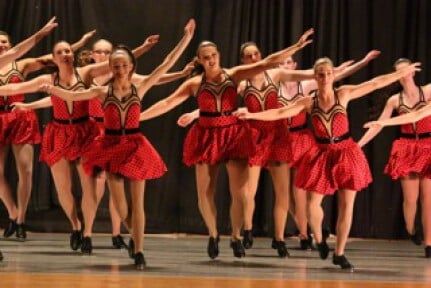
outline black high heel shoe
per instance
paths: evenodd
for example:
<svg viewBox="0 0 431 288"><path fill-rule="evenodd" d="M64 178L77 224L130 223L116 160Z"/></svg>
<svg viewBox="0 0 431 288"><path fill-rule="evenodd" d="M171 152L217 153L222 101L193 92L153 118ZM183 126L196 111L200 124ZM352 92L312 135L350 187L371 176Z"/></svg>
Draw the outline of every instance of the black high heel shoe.
<svg viewBox="0 0 431 288"><path fill-rule="evenodd" d="M135 266L137 270L144 270L146 266L146 262L144 256L145 255L141 252L139 252L135 254L134 258Z"/></svg>
<svg viewBox="0 0 431 288"><path fill-rule="evenodd" d="M277 250L278 256L282 258L290 257L290 255L287 249L287 247L285 241L279 241L274 238L273 238L271 246L272 248Z"/></svg>
<svg viewBox="0 0 431 288"><path fill-rule="evenodd" d="M332 261L334 265L338 265L343 269L349 270L352 272L354 271L354 267L348 260L344 255L335 255L335 252L333 255L333 259Z"/></svg>
<svg viewBox="0 0 431 288"><path fill-rule="evenodd" d="M243 237L243 238L242 242L245 249L249 249L252 248L253 244L253 239L252 230L244 230Z"/></svg>
<svg viewBox="0 0 431 288"><path fill-rule="evenodd" d="M322 228L322 242L327 242L325 241L329 238L330 234L330 228L326 226L325 226L323 227Z"/></svg>
<svg viewBox="0 0 431 288"><path fill-rule="evenodd" d="M92 245L92 241L91 237L83 237L81 247L81 252L84 254L91 255L92 253L92 249L93 249Z"/></svg>
<svg viewBox="0 0 431 288"><path fill-rule="evenodd" d="M129 241L128 250L128 254L130 258L134 259L135 257L134 249L135 247L133 239L130 239Z"/></svg>
<svg viewBox="0 0 431 288"><path fill-rule="evenodd" d="M232 248L234 256L238 258L246 257L245 256L245 250L243 245L240 239L232 239L230 243L230 247Z"/></svg>
<svg viewBox="0 0 431 288"><path fill-rule="evenodd" d="M210 237L208 241L207 250L208 255L211 259L215 259L219 254L219 247L218 245L220 240L219 236L215 237Z"/></svg>
<svg viewBox="0 0 431 288"><path fill-rule="evenodd" d="M26 231L26 227L24 223L20 224L17 224L16 233L16 238L21 241L25 241L27 237Z"/></svg>
<svg viewBox="0 0 431 288"><path fill-rule="evenodd" d="M309 234L306 239L300 239L300 249L303 250L315 250L315 248L313 244L313 239L311 235Z"/></svg>
<svg viewBox="0 0 431 288"><path fill-rule="evenodd" d="M7 226L4 231L4 234L3 234L5 238L9 238L11 236L15 233L17 228L17 224L16 220L11 219L10 218Z"/></svg>
<svg viewBox="0 0 431 288"><path fill-rule="evenodd" d="M1 251L0 252L0 262L2 262L4 258L3 259L3 255Z"/></svg>
<svg viewBox="0 0 431 288"><path fill-rule="evenodd" d="M431 258L431 246L426 246L425 249L425 258Z"/></svg>
<svg viewBox="0 0 431 288"><path fill-rule="evenodd" d="M420 246L422 244L422 240L421 233L416 230L414 234L409 234L409 238L415 245Z"/></svg>
<svg viewBox="0 0 431 288"><path fill-rule="evenodd" d="M119 235L113 236L112 239L112 244L115 249L127 249L128 247L123 238L120 234Z"/></svg>
<svg viewBox="0 0 431 288"><path fill-rule="evenodd" d="M329 247L326 242L322 242L320 243L316 243L316 246L319 253L320 258L323 259L327 259L329 252Z"/></svg>
<svg viewBox="0 0 431 288"><path fill-rule="evenodd" d="M73 230L73 231L70 236L70 246L73 251L75 251L79 249L81 247L82 243L82 232L79 230Z"/></svg>

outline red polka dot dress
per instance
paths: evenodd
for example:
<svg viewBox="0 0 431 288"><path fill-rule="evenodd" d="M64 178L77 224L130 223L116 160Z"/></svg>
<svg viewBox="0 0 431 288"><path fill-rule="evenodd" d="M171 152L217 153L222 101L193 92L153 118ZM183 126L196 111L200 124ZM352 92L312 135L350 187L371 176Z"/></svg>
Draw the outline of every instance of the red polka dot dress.
<svg viewBox="0 0 431 288"><path fill-rule="evenodd" d="M297 168L300 161L306 152L316 145L313 134L311 130L307 128L307 114L304 110L297 115L287 119L288 128L290 133L290 140L288 143L288 147L290 151L291 157L291 167ZM303 90L301 82L298 82L297 94L288 100L283 93L282 85L280 85L279 97L279 101L283 106L287 106L291 105L301 97L303 97Z"/></svg>
<svg viewBox="0 0 431 288"><path fill-rule="evenodd" d="M291 158L289 147L289 134L287 124L285 120L270 121L248 120L251 129L253 142L255 151L249 159L249 165L265 167L272 163L290 162ZM243 93L244 102L248 110L253 113L281 107L281 105L278 100L278 89L273 83L269 75L265 72L265 78L266 84L262 89L258 89L251 84L249 80L247 80L247 85Z"/></svg>
<svg viewBox="0 0 431 288"><path fill-rule="evenodd" d="M419 121L411 124L406 124L401 126L401 134L399 139L394 141L392 147L389 159L384 172L389 175L392 179L396 179L407 176L411 174L415 174L421 177L431 178L431 115ZM412 107L408 107L403 100L403 92L400 92L399 97L399 102L398 113L401 114L408 113L419 109L426 105L425 98L421 87L418 87L420 98L419 102Z"/></svg>
<svg viewBox="0 0 431 288"><path fill-rule="evenodd" d="M251 133L247 122L240 120L231 114L238 108L238 100L237 87L227 73L224 73L224 80L220 83L213 83L207 82L203 74L201 85L196 95L197 100L200 113L198 120L189 130L184 142L183 153L183 161L186 165L190 166L201 163L210 164L214 164L235 159L248 159L253 152L253 145Z"/></svg>
<svg viewBox="0 0 431 288"><path fill-rule="evenodd" d="M136 88L132 85L132 91L130 95L121 99L121 100L114 95L112 84L109 84L108 94L103 104L104 114L104 127L105 133L98 136L88 151L84 156L84 168L87 173L94 175L102 170L110 173L119 175L132 180L142 180L160 178L167 170L165 164L160 156L147 139L142 134L139 129L140 103L140 99L137 94Z"/></svg>
<svg viewBox="0 0 431 288"><path fill-rule="evenodd" d="M22 94L17 95L0 97L0 146L8 145L12 144L16 145L23 144L36 144L40 143L41 137L36 113L32 110L24 111L11 111L12 107L10 106L15 102L24 102L24 95ZM19 83L24 81L24 77L20 71L17 68L17 63L12 61L11 68L7 73L0 75L0 85L4 85L12 83Z"/></svg>
<svg viewBox="0 0 431 288"><path fill-rule="evenodd" d="M350 137L348 117L346 110L338 101L337 93L335 90L336 103L328 111L324 111L319 107L317 94L314 98L314 103L311 114L311 119L315 137L317 144L305 153L298 166L298 175L296 179L296 186L305 190L327 195L333 194L340 189L348 189L359 191L369 185L372 180L370 171L367 160L362 150Z"/></svg>
<svg viewBox="0 0 431 288"><path fill-rule="evenodd" d="M53 107L53 120L47 125L43 134L40 159L51 166L63 158L69 161L74 161L79 159L95 138L100 133L95 122L89 118L88 111L88 100L82 101L74 101L69 103L54 95L50 95ZM59 82L58 74L54 74L54 85L72 91L82 90L86 88L77 71L75 69L75 75L77 82L70 88L63 87Z"/></svg>

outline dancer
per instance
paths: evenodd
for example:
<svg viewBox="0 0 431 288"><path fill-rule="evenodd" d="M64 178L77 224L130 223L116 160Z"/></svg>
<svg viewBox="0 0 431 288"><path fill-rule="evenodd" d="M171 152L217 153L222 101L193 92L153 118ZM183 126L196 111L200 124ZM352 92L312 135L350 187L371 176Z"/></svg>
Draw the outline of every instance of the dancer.
<svg viewBox="0 0 431 288"><path fill-rule="evenodd" d="M199 121L190 130L185 140L183 158L184 163L189 166L194 165L196 170L196 176L199 206L210 236L207 248L208 255L212 260L219 255L219 237L216 222L216 208L214 199L216 187L219 163L225 162L229 178L231 201L230 213L232 225L231 246L235 257L244 257L245 253L243 245L240 239L240 231L243 224L243 203L247 190L248 166L246 161L253 152L253 147L249 126L232 115L233 111L237 109L237 84L242 80L247 79L268 69L286 57L295 53L311 42L308 38L314 31L310 28L299 40L295 45L273 54L253 64L234 67L230 69L225 69L220 66L220 55L216 45L208 41L201 42L197 50L197 58L202 74L193 77L186 81L168 98L160 101L141 113L141 120L146 120L156 117L169 111L183 102L192 95L196 95L200 112Z"/></svg>
<svg viewBox="0 0 431 288"><path fill-rule="evenodd" d="M25 222L25 217L32 188L33 149L32 145L40 143L40 136L38 123L36 114L32 111L11 111L11 107L14 102L23 101L24 96L18 93L12 97L1 97L0 102L1 111L0 116L1 129L0 144L0 197L7 209L9 217L9 221L8 225L4 231L4 237L10 237L15 233L18 240L25 240L27 236ZM18 83L23 81L29 73L33 72L45 67L45 63L52 59L52 55L47 55L36 58L27 58L11 62L0 69L0 86L10 83ZM54 16L39 32L25 41L12 48L9 36L6 32L0 32L0 51L1 55L11 55L10 51L14 51L15 56L19 57L44 36L51 32L57 26ZM13 199L10 187L5 178L4 173L5 163L11 147L14 155L19 179L17 187L17 204ZM91 31L83 36L80 41L74 44L74 49L77 49L86 43L95 31ZM26 47L24 52L22 47Z"/></svg>
<svg viewBox="0 0 431 288"><path fill-rule="evenodd" d="M193 36L195 28L195 20L190 20L185 27L183 37L177 45L166 57L162 64L155 69L152 73L136 86L130 81L136 68L136 59L128 48L121 46L115 49L110 56L109 61L113 79L108 86L97 86L81 92L73 92L50 85L41 86L49 93L57 95L66 101L82 101L98 97L103 103L104 111L104 123L105 133L99 136L84 155L86 172L93 175L102 170L107 172L108 186L114 198L114 202L122 220L128 223L128 227L132 227L132 235L134 246L134 257L136 268L140 270L146 266L143 251L144 215L144 193L146 180L161 177L166 171L165 164L157 152L139 131L139 121L140 103L143 97L150 88L158 82L159 78L171 68L178 59L188 45ZM132 212L129 216L124 186L124 180L130 181L130 185L132 204Z"/></svg>
<svg viewBox="0 0 431 288"><path fill-rule="evenodd" d="M250 113L246 111L237 112L236 115L242 119L253 119L270 121L294 116L305 110L310 113L317 145L307 151L298 166L298 176L295 183L298 187L310 192L310 198L308 204L309 222L315 237L320 257L326 259L330 250L327 244L322 238L321 226L323 218L321 203L325 195L332 195L338 189L338 216L336 228L336 245L333 257L333 264L338 265L345 269L353 270L353 266L344 255L344 251L352 221L354 201L357 191L367 187L371 180L371 175L366 158L361 149L350 137L348 120L346 107L350 101L363 96L375 90L383 87L418 69L417 63L408 66L396 72L378 77L358 85L345 85L335 90L333 86L334 80L333 65L331 60L327 58L322 58L317 60L314 66L315 78L319 89L313 93L314 97L304 97L291 106L255 113Z"/></svg>
<svg viewBox="0 0 431 288"><path fill-rule="evenodd" d="M418 199L420 199L422 216L421 216L424 235L425 253L425 258L431 258L431 195L429 191L431 187L431 137L431 108L431 83L424 86L417 86L414 80L414 72L400 79L402 90L399 94L392 95L387 101L384 110L377 121L367 123L364 127L369 129L358 143L361 146L365 145L379 133L384 126L402 125L400 138L394 141L389 159L384 171L394 180L400 179L403 195L403 211L406 228L410 238L416 245L421 245L422 239L419 231L415 227L415 221ZM410 60L402 58L395 62L394 67L398 71L411 64ZM394 110L403 116L390 118Z"/></svg>

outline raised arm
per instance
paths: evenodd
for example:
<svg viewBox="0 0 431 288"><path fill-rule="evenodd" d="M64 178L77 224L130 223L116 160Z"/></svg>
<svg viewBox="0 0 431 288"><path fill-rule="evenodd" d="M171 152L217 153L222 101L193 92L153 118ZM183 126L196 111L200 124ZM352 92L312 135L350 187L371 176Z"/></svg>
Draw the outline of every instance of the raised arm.
<svg viewBox="0 0 431 288"><path fill-rule="evenodd" d="M308 40L308 37L314 33L314 29L309 29L301 36L297 43L289 47L275 53L271 54L262 60L252 64L244 65L237 66L228 70L228 74L232 77L235 82L238 83L242 80L250 78L257 74L274 67L285 59L291 56L312 42L312 40Z"/></svg>
<svg viewBox="0 0 431 288"><path fill-rule="evenodd" d="M67 90L61 88L57 86L44 84L39 87L39 90L45 92L49 94L55 95L66 101L79 101L92 99L98 97L102 99L106 96L107 86L98 86L92 87L86 90L75 91Z"/></svg>
<svg viewBox="0 0 431 288"><path fill-rule="evenodd" d="M154 85L159 81L160 77L168 71L175 63L184 51L190 42L194 34L195 28L195 23L194 19L189 20L184 29L184 35L182 38L170 53L166 57L162 63L156 68L152 71L148 78L141 82L137 87L138 91L138 95L141 97Z"/></svg>
<svg viewBox="0 0 431 288"><path fill-rule="evenodd" d="M390 97L386 103L384 109L379 117L378 121L379 121L391 118L392 113L396 107L397 101L397 95L393 95L395 96ZM358 142L358 146L362 147L365 145L375 137L381 131L383 127L381 126L371 126L361 138Z"/></svg>
<svg viewBox="0 0 431 288"><path fill-rule="evenodd" d="M52 105L51 97L45 97L41 99L39 99L39 100L27 103L18 102L12 103L13 109L16 110L33 110L51 107Z"/></svg>
<svg viewBox="0 0 431 288"><path fill-rule="evenodd" d="M5 96L9 96L18 94L22 94L26 95L26 93L38 92L40 86L44 84L50 84L51 82L51 75L42 75L40 76L35 78L29 81L27 81L19 83L8 84L6 85L0 86L0 95Z"/></svg>
<svg viewBox="0 0 431 288"><path fill-rule="evenodd" d="M4 54L0 56L0 68L22 56L26 53L34 46L43 38L49 34L58 25L55 21L57 17L53 17L45 26L30 37L21 42L12 48Z"/></svg>
<svg viewBox="0 0 431 288"><path fill-rule="evenodd" d="M158 35L152 35L148 37L147 37L143 44L139 46L132 50L134 56L137 58L141 57L144 53L148 52L151 48L155 46L159 41L160 36Z"/></svg>
<svg viewBox="0 0 431 288"><path fill-rule="evenodd" d="M167 73L161 76L159 80L155 85L160 85L172 82L180 79L189 76L194 67L193 61L191 61L180 71L169 73ZM143 81L149 77L149 75L146 75L134 74L132 78L132 82L136 85L140 85L138 84Z"/></svg>
<svg viewBox="0 0 431 288"><path fill-rule="evenodd" d="M84 34L81 38L81 39L76 42L72 44L71 45L72 50L75 52L86 45L91 38L93 37L96 32L95 28L94 30L88 32Z"/></svg>
<svg viewBox="0 0 431 288"><path fill-rule="evenodd" d="M276 109L271 109L260 112L255 113L251 113L245 110L241 110L241 109L234 113L234 115L241 119L250 119L266 121L272 121L292 117L298 114L304 110L308 110L312 103L312 97L301 97L301 99L297 101L292 105Z"/></svg>
<svg viewBox="0 0 431 288"><path fill-rule="evenodd" d="M364 58L357 62L342 69L341 68L339 72L335 72L335 80L333 81L338 81L347 77L348 77L364 67L371 61L376 58L381 54L381 52L377 50L371 50Z"/></svg>
<svg viewBox="0 0 431 288"><path fill-rule="evenodd" d="M344 98L343 100L347 102L353 99L359 98L368 94L373 91L384 87L415 71L420 71L420 63L414 63L392 73L387 74L376 77L370 80L358 85L348 85L340 87L340 97Z"/></svg>
<svg viewBox="0 0 431 288"><path fill-rule="evenodd" d="M140 121L148 120L159 116L166 113L182 103L192 95L193 95L199 86L199 81L200 81L198 77L195 77L188 80L181 84L176 91L166 98L159 101L145 110L140 114Z"/></svg>

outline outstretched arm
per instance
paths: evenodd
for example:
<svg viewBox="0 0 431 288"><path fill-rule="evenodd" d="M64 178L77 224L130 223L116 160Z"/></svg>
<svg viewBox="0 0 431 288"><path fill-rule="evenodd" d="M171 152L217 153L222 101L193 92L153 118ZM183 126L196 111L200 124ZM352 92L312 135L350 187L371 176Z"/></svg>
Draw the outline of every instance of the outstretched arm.
<svg viewBox="0 0 431 288"><path fill-rule="evenodd" d="M29 81L27 81L19 83L8 84L6 85L0 86L0 95L5 96L9 96L18 94L22 94L26 95L26 93L37 92L40 86L44 84L50 84L51 82L51 75L42 75L40 76L35 78Z"/></svg>
<svg viewBox="0 0 431 288"><path fill-rule="evenodd" d="M159 81L160 77L168 71L175 63L184 51L190 42L194 34L195 29L196 25L194 19L189 20L184 29L184 35L182 38L170 53L166 57L162 63L155 69L151 73L148 78L141 82L137 87L138 91L138 95L141 97L154 85Z"/></svg>
<svg viewBox="0 0 431 288"><path fill-rule="evenodd" d="M269 70L270 75L271 74L273 81L277 83L280 82L290 82L292 81L296 82L305 80L309 80L314 78L314 72L312 69L304 70L294 70L282 68L275 68L277 69L273 69Z"/></svg>
<svg viewBox="0 0 431 288"><path fill-rule="evenodd" d="M348 85L340 87L340 96L344 98L347 102L353 99L359 98L368 94L373 91L384 87L415 71L420 71L420 63L414 63L412 64L392 73L387 74L376 77L370 80L358 85Z"/></svg>
<svg viewBox="0 0 431 288"><path fill-rule="evenodd" d="M301 36L297 43L289 47L277 52L270 55L260 61L252 64L244 65L237 66L228 70L228 74L232 77L235 82L238 83L242 80L250 78L257 74L269 69L275 66L280 63L285 59L291 56L312 42L312 40L308 40L308 37L314 33L314 29L309 29Z"/></svg>
<svg viewBox="0 0 431 288"><path fill-rule="evenodd" d="M132 50L134 56L137 58L141 57L144 53L145 53L152 49L151 48L155 46L159 41L160 36L158 35L152 35L148 37L147 37L143 44L139 46Z"/></svg>
<svg viewBox="0 0 431 288"><path fill-rule="evenodd" d="M44 97L44 98L28 103L16 102L12 104L14 110L33 110L51 107L52 106L51 97Z"/></svg>
<svg viewBox="0 0 431 288"><path fill-rule="evenodd" d="M256 113L251 113L245 110L241 110L241 109L234 113L234 115L241 119L250 119L268 121L272 121L292 117L298 114L302 111L308 109L311 105L312 101L312 97L303 97L292 105L276 109L271 109L264 111Z"/></svg>
<svg viewBox="0 0 431 288"><path fill-rule="evenodd" d="M66 101L79 101L92 99L98 97L103 98L106 94L107 86L98 86L92 87L86 90L74 91L64 89L57 86L44 84L39 87L39 90L45 92L49 94L55 95Z"/></svg>
<svg viewBox="0 0 431 288"><path fill-rule="evenodd" d="M26 53L43 38L51 32L58 25L55 21L57 17L53 17L45 26L30 37L21 42L12 48L3 55L0 56L0 68L22 56Z"/></svg>
<svg viewBox="0 0 431 288"><path fill-rule="evenodd" d="M172 82L188 76L190 74L194 67L193 61L191 62L190 62L180 71L169 73L167 73L161 76L159 80L155 85L160 85ZM136 85L139 85L139 83L145 80L150 76L148 75L144 75L134 74L132 78L132 82Z"/></svg>
<svg viewBox="0 0 431 288"><path fill-rule="evenodd" d="M376 136L379 134L383 127L375 125L375 126L370 127L358 142L358 146L362 147L368 143L370 141ZM383 111L379 117L378 121L384 120L390 118L397 102L397 96L395 95L388 99Z"/></svg>
<svg viewBox="0 0 431 288"><path fill-rule="evenodd" d="M336 72L335 75L335 81L338 81L347 77L348 77L364 67L371 61L376 58L381 54L381 52L377 50L371 50L363 59L359 61L340 70L340 72Z"/></svg>
<svg viewBox="0 0 431 288"><path fill-rule="evenodd" d="M83 35L80 40L76 42L71 45L72 50L75 52L86 45L91 38L93 37L96 32L95 28L94 30L88 32Z"/></svg>

